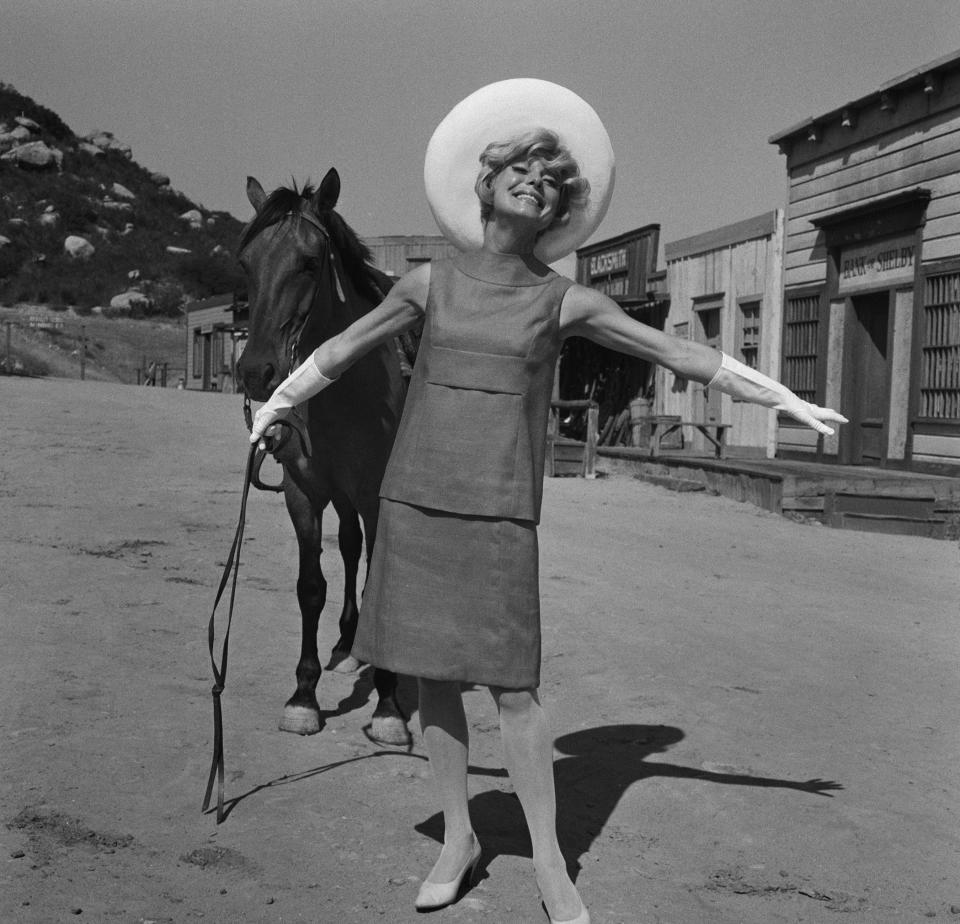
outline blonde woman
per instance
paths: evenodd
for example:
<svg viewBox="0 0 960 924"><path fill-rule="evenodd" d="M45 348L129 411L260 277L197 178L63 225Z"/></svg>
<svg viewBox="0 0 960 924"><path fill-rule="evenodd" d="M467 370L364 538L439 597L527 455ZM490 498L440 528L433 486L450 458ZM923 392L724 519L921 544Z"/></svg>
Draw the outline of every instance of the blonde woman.
<svg viewBox="0 0 960 924"><path fill-rule="evenodd" d="M418 678L421 725L445 820L444 844L414 903L424 911L455 902L477 871L482 852L470 818L467 792L468 734L460 690L463 683L488 686L498 708L505 761L529 827L536 879L551 924L588 924L590 917L570 877L557 837L551 736L539 696L540 640L537 527L540 515L546 431L555 365L564 338L574 335L665 366L680 376L789 413L818 431L832 432L823 421L845 421L841 414L805 403L786 388L706 346L676 338L632 320L608 297L556 274L547 265L584 243L602 219L613 188L613 159L607 135L595 112L575 94L542 80L512 80L485 87L455 107L430 141L425 172L428 198L442 231L463 251L452 260L419 266L400 280L378 308L323 345L281 385L256 416L252 439L257 440L278 417L331 383L366 351L423 321L424 332L396 442L382 485L378 536L367 580L354 652L359 660Z"/></svg>

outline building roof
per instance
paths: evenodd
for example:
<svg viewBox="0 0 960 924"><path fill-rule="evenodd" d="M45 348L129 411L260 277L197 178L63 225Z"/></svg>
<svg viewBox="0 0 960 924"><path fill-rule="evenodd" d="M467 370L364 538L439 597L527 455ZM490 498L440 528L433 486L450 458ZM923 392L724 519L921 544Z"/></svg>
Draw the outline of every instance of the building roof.
<svg viewBox="0 0 960 924"><path fill-rule="evenodd" d="M794 136L807 133L812 126L819 122L830 121L835 118L839 119L845 110L854 110L862 108L880 99L884 93L924 84L928 78L938 73L954 70L960 67L960 49L915 69L883 84L875 90L865 96L847 102L818 116L808 118L769 137L768 141L772 144L780 144Z"/></svg>
<svg viewBox="0 0 960 924"><path fill-rule="evenodd" d="M763 214L673 242L666 243L664 249L665 261L669 262L737 244L749 240L772 235L776 228L776 209Z"/></svg>

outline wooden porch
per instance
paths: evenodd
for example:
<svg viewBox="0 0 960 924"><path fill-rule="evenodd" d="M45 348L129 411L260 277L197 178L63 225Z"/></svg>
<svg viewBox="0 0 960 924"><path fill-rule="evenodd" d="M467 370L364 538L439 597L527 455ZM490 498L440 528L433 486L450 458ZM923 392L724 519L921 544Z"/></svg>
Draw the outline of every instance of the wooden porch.
<svg viewBox="0 0 960 924"><path fill-rule="evenodd" d="M832 527L953 539L960 538L960 478L890 469L774 459L718 459L701 455L662 452L654 458L647 450L623 447L598 447L597 452L597 471L624 472L675 490L706 490L794 518L813 519Z"/></svg>

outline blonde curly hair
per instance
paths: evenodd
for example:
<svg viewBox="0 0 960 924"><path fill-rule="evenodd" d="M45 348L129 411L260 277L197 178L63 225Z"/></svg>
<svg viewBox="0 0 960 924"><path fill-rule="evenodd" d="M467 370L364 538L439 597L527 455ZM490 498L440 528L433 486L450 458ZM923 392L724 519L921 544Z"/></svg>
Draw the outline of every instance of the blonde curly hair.
<svg viewBox="0 0 960 924"><path fill-rule="evenodd" d="M528 162L535 159L541 161L544 167L559 183L560 196L555 217L547 231L568 222L571 209L584 207L589 197L590 182L580 175L580 166L567 148L562 145L557 134L547 128L536 128L514 138L488 144L479 157L481 168L475 183L475 191L480 201L481 219L485 224L491 215L493 195L492 181L508 165L519 162Z"/></svg>

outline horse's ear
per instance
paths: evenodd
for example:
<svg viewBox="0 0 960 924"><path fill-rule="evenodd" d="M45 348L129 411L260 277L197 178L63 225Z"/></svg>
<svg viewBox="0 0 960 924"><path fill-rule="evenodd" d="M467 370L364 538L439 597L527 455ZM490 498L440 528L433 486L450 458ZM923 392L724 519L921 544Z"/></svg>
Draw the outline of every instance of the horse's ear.
<svg viewBox="0 0 960 924"><path fill-rule="evenodd" d="M247 179L246 190L248 199L258 213L267 199L267 196L261 185L255 178L248 176Z"/></svg>
<svg viewBox="0 0 960 924"><path fill-rule="evenodd" d="M312 199L312 203L316 211L320 213L332 210L336 205L339 198L341 184L339 175L335 168L330 168L320 184L318 189Z"/></svg>

